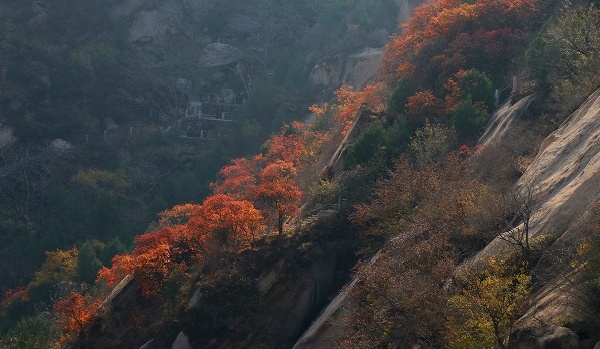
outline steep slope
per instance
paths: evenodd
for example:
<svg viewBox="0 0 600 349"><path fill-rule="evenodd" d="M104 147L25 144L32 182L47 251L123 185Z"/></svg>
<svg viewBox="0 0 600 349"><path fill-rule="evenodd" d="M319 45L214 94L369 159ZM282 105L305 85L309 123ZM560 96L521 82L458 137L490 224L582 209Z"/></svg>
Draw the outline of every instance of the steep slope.
<svg viewBox="0 0 600 349"><path fill-rule="evenodd" d="M499 144L505 141L505 138L507 134L527 109L536 96L530 95L514 103L510 99L498 109L491 117L488 123L486 130L479 140L479 144L485 147L494 144Z"/></svg>
<svg viewBox="0 0 600 349"><path fill-rule="evenodd" d="M566 278L568 271L564 264L557 264L556 260L561 259L565 260L578 246L586 231L585 227L591 221L590 209L600 201L600 92L599 89L553 133L544 140L536 157L517 184L517 188L533 191L535 200L530 227L530 232L535 248L544 250L541 261L534 271L548 282L533 298L523 323L532 323L538 321L551 322L562 316L569 314L577 318L577 309L573 309L573 302L569 300L569 294L573 291ZM502 252L507 243L497 239L488 245L474 260L482 260Z"/></svg>
<svg viewBox="0 0 600 349"><path fill-rule="evenodd" d="M573 225L585 220L591 206L598 201L600 193L600 141L600 90L592 94L583 105L564 122L560 128L544 140L536 157L517 184L519 189L531 188L535 194L536 205L531 220L531 237L535 239L543 235L555 244L575 237ZM481 255L496 253L501 249L502 241L496 240L483 250Z"/></svg>
<svg viewBox="0 0 600 349"><path fill-rule="evenodd" d="M586 102L555 132L546 138L541 146L540 152L519 182L518 187L532 186L539 193L537 198L540 205L533 216L534 230L534 237L542 233L566 239L572 238L569 232L570 227L585 216L591 206L598 201L600 191L600 89L588 98Z"/></svg>
<svg viewBox="0 0 600 349"><path fill-rule="evenodd" d="M567 251L576 248L585 230L581 229L590 218L589 209L600 199L600 94L600 90L592 95L559 129L545 139L537 156L517 184L517 188L534 188L537 202L531 224L531 233L534 243L542 240L551 246L535 271L543 278L552 275L544 287L533 296L527 313L520 322L521 326L532 325L539 320L550 322L566 314L571 314L576 318L571 300L572 287L564 281L567 270L557 273L551 257L558 255L565 258ZM353 302L347 295L354 285L354 281L337 296L296 343L294 349L309 348L313 349L330 347L340 339L345 327L345 322L355 309ZM508 102L499 109L492 118L481 141L484 145L511 141L504 136L514 127L516 121L527 109L534 97L529 96L514 104ZM479 262L484 261L491 257L505 254L507 243L497 238L470 261ZM371 263L377 263L375 257Z"/></svg>

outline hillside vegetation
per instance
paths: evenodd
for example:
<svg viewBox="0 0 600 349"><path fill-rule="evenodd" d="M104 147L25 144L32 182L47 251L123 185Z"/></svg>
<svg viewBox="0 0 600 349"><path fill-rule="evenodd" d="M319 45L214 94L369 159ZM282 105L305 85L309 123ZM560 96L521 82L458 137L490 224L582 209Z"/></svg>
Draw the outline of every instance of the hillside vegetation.
<svg viewBox="0 0 600 349"><path fill-rule="evenodd" d="M568 140L540 142L591 95L589 101L565 125L578 128L577 115L595 116L600 43L600 8L593 2L574 3L543 0L433 0L419 6L386 46L381 80L359 90L343 85L328 102L311 105L311 122L265 120L271 92L278 88L287 101L294 78L269 81L271 62L304 49L317 33L335 35L322 46L347 45L374 35L389 3L382 1L299 2L301 9L263 1L236 14L256 19L282 19L292 12L312 29L295 46L276 46L283 38L274 35L267 43L243 17L227 29L245 37L247 45L264 45L253 58L259 83L250 94L246 80L237 81L248 93L248 104L238 112L239 135L274 131L260 149L249 147L261 138L239 140L243 152L214 146L201 155L159 133L140 142L150 154L179 151L172 164L166 160L161 177L182 188L183 194L154 208L162 211L144 234L129 225L149 223L151 208L138 208L157 198L156 181L148 183L148 171L134 165L137 158L127 153L127 142L119 143L120 161L107 168L77 165L80 155L24 146L2 158L25 187L1 191L23 213L7 215L2 224L11 224L40 237L47 211L61 231L72 225L72 234L43 232L56 241L42 263L31 265L28 270L37 270L28 281L9 281L2 304L6 319L16 319L1 344L7 348L171 348L495 348L506 349L523 348L532 332L560 328L562 341L576 342L567 348L592 348L598 339L598 211L591 209L566 249L557 248L561 231L571 226L547 225L540 229L545 199L558 187L535 179L545 151L571 153ZM544 326L532 327L521 316L538 310L534 295L564 274L575 291L566 297L580 302L568 316L543 318ZM477 143L492 114L502 103L509 109L526 94L530 100L499 142ZM352 282L332 304L349 311L335 313L325 327L296 342L330 299L352 278ZM23 198L30 182L22 169L22 158L39 167L40 180L48 181L45 199ZM597 146L579 147L578 160L597 157ZM202 181L212 183L201 192L195 177L187 177L190 168L202 172ZM53 178L71 181L81 190L68 193ZM47 168L70 172L60 177L47 177ZM76 225L69 215L89 217L90 223ZM31 241L19 236L9 246L29 246ZM41 217L39 222L14 220L32 213ZM134 239L130 250L112 236ZM197 6L223 10L210 1L198 1ZM101 213L76 211L91 204ZM225 156L240 156L221 167ZM22 251L6 249L5 258ZM209 156L211 167L198 164ZM584 199L593 208L596 196ZM124 231L118 235L103 223ZM94 150L100 160L107 153ZM81 234L91 227L98 233Z"/></svg>
<svg viewBox="0 0 600 349"><path fill-rule="evenodd" d="M111 257L133 249L135 236L156 229L159 212L186 202L201 203L210 192L209 186L222 166L234 157L258 153L264 140L294 118L304 119L308 107L321 91L307 82L308 73L319 55L348 54L369 44L383 46L386 33L392 33L397 10L393 1L304 1L286 4L280 1L261 1L259 6L251 6L245 1L42 1L31 3L10 0L0 3L0 209L0 291L5 301L0 330L3 334L25 317L49 310L52 304L84 283L91 287L101 266L110 266ZM208 141L182 138L180 120L190 100L220 99L223 92L232 90L239 107L227 117L236 120L221 139ZM200 62L204 47L221 42L237 47L244 59L216 69ZM71 263L65 273L60 264L68 255L80 261L75 269ZM139 27L139 23L151 23L151 36ZM326 46L321 39L338 43L338 47ZM272 17L279 20L266 28Z"/></svg>

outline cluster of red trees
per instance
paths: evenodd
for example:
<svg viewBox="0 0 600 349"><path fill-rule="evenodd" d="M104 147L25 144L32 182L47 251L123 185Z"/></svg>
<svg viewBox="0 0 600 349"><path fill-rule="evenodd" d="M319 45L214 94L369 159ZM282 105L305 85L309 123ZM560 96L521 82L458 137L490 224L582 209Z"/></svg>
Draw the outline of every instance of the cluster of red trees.
<svg viewBox="0 0 600 349"><path fill-rule="evenodd" d="M404 25L402 33L391 40L386 49L383 69L388 79L399 80L410 75L420 77L420 81L432 84L444 81L462 69L476 68L492 75L507 64L506 59L522 37L524 30L528 28L538 13L539 0L483 0L473 1L449 0L438 0L425 3L416 9L410 21Z"/></svg>
<svg viewBox="0 0 600 349"><path fill-rule="evenodd" d="M73 292L68 297L60 299L54 306L53 309L59 323L62 327L63 333L60 339L60 343L67 343L82 337L86 326L93 318L96 312L99 308L101 304L101 300L87 295L83 295L78 292Z"/></svg>
<svg viewBox="0 0 600 349"><path fill-rule="evenodd" d="M478 110L485 113L493 93L490 86L485 96L469 96L472 87L460 81L471 72L476 72L497 84L501 84L511 62L505 58L515 56L515 52L524 48L526 30L536 22L542 4L540 0L484 0L472 1L450 0L429 1L416 9L410 21L403 26L402 33L392 38L386 48L382 70L388 84L391 88L407 78L411 81L411 87L417 92L407 96L405 114L409 121L422 121L426 118L434 123L456 112L462 102L469 102Z"/></svg>
<svg viewBox="0 0 600 349"><path fill-rule="evenodd" d="M234 159L219 172L218 180L210 186L215 194L208 197L200 204L183 204L161 213L157 230L136 237L136 246L131 255L118 255L113 258L111 268L103 268L98 275L98 280L113 288L128 273L135 273L135 279L144 294L149 296L160 291L162 284L174 270L183 269L213 252L222 248L237 249L253 246L258 236L276 230L279 234L283 233L285 220L298 211L302 194L296 182L298 169L314 155L315 147L322 143L322 136L299 122L285 127L268 141L264 153L252 157Z"/></svg>
<svg viewBox="0 0 600 349"><path fill-rule="evenodd" d="M153 296L161 292L164 282L211 254L223 249L236 250L254 246L256 239L261 235L277 231L279 235L283 234L286 220L298 211L302 194L297 182L298 172L312 162L319 154L326 136L324 132L315 131L305 124L296 122L285 126L265 143L265 152L252 157L235 159L220 170L217 181L211 184L214 194L208 197L200 204L189 203L176 206L160 214L157 229L136 237L134 249L131 254L116 255L110 268L104 267L98 272L97 284L103 284L106 291L113 288L128 275L133 273L135 282L145 296ZM77 339L98 310L105 293L95 298L75 292L57 301L54 307L55 313L63 328L61 342L65 343Z"/></svg>

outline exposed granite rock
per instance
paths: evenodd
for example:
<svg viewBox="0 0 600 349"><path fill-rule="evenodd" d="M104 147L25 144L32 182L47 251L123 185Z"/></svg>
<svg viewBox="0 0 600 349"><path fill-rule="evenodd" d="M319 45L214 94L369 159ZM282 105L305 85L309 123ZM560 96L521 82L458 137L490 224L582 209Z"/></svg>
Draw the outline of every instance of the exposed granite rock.
<svg viewBox="0 0 600 349"><path fill-rule="evenodd" d="M379 69L382 63L383 53L382 49L370 48L365 48L365 49L357 53L349 55L346 61L343 80L345 83L358 89L362 89L366 84L374 80L378 75Z"/></svg>
<svg viewBox="0 0 600 349"><path fill-rule="evenodd" d="M49 147L55 152L60 154L73 150L74 148L71 144L61 139L56 139L50 143Z"/></svg>
<svg viewBox="0 0 600 349"><path fill-rule="evenodd" d="M517 349L580 349L581 347L577 334L570 329L564 327L560 327L548 324L535 327L530 327L519 329L514 333L511 339L512 344L512 348Z"/></svg>
<svg viewBox="0 0 600 349"><path fill-rule="evenodd" d="M383 54L382 49L374 48L365 48L365 49L347 56L338 55L320 60L312 69L309 75L309 79L312 84L332 88L336 88L343 83L350 85L357 89L361 89L368 83L377 77L382 60Z"/></svg>
<svg viewBox="0 0 600 349"><path fill-rule="evenodd" d="M220 43L213 43L205 46L201 53L200 60L201 64L209 68L225 66L238 61L244 57L244 52L234 46L226 44Z"/></svg>

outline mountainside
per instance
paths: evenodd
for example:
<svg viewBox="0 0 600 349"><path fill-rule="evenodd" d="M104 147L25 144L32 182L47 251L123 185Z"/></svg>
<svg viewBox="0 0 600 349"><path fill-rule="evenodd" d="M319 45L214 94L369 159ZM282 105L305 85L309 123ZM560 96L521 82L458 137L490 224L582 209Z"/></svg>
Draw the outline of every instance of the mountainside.
<svg viewBox="0 0 600 349"><path fill-rule="evenodd" d="M256 153L270 135L295 118L305 119L309 105L329 96L344 81L364 83L376 73L377 67L360 55L343 62L348 71L325 86L311 84L310 71L324 57L338 56L343 60L366 47L381 47L395 29L396 16L419 2L402 2L402 10L394 1L314 2L309 0L287 4L273 0L253 4L243 1L146 1L130 0L77 2L72 0L27 2L7 0L0 4L0 206L0 262L7 267L0 271L0 293L5 294L29 286L47 258L46 252L85 247L92 258L90 270L83 279L66 283L93 282L100 264L109 267L111 257L132 247L135 236L155 226L156 214L178 203L203 201L220 167L234 157ZM40 289L21 313L32 314L36 302L47 303L56 298L61 280L53 279L38 285ZM1 333L14 324L21 316L14 314L0 326ZM191 116L209 118L198 121Z"/></svg>
<svg viewBox="0 0 600 349"><path fill-rule="evenodd" d="M551 349L593 349L599 343L600 285L600 162L600 9L594 2L539 0L432 0L427 2L397 0L259 1L255 2L202 0L154 1L125 0L68 7L62 2L35 2L33 9L7 2L9 20L0 29L2 81L0 98L3 114L0 165L0 216L1 260L8 267L0 273L2 348L223 348ZM100 33L90 29L85 9L100 9L106 24ZM50 32L57 14L77 15ZM29 261L23 251L33 248Z"/></svg>
<svg viewBox="0 0 600 349"><path fill-rule="evenodd" d="M600 91L595 91L586 102L555 131L542 142L539 152L515 186L524 190L534 187L536 204L529 223L531 240L539 244L539 248L544 250L542 259L533 271L543 279L544 286L532 296L525 313L519 321L521 326L538 326L542 323L553 324L561 317L571 317L571 321L588 321L589 314L581 309L582 304L572 299L580 292L581 285L571 280L572 270L568 266L557 264L560 258L566 258L579 248L582 240L589 234L588 229L594 219L592 211L600 200L600 172L598 168L600 127ZM328 306L300 338L293 348L325 348L332 347L341 340L348 322L357 306L349 296L359 279L355 279ZM480 141L483 146L511 141L504 136L511 133L511 127L532 101L533 96L528 96L515 103L507 102L490 118L490 122ZM468 263L483 264L491 257L502 258L511 244L501 239L495 239L479 253L470 259ZM377 264L381 252L374 256L369 264ZM580 348L579 343L568 348Z"/></svg>

